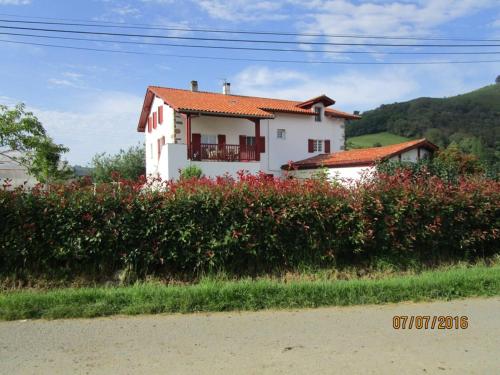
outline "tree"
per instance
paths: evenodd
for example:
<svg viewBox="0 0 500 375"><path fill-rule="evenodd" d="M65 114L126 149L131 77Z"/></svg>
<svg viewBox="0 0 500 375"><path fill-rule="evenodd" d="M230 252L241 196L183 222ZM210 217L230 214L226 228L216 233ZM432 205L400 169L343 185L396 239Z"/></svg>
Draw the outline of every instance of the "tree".
<svg viewBox="0 0 500 375"><path fill-rule="evenodd" d="M444 171L449 175L464 176L479 175L484 173L484 168L478 157L472 154L468 154L461 151L459 145L455 143L451 143L446 149L439 151L433 161L434 168L438 171Z"/></svg>
<svg viewBox="0 0 500 375"><path fill-rule="evenodd" d="M145 174L145 149L143 145L138 145L129 148L128 150L121 150L117 155L109 155L105 153L98 154L94 156L91 163L91 167L93 168L92 175L95 182L110 182L114 180L113 176L113 172L118 173L122 178L134 180Z"/></svg>
<svg viewBox="0 0 500 375"><path fill-rule="evenodd" d="M497 84L500 84L500 75L498 76L497 77L495 81Z"/></svg>
<svg viewBox="0 0 500 375"><path fill-rule="evenodd" d="M49 183L69 178L72 174L71 170L61 160L61 155L70 149L56 143L48 136L42 124L32 113L25 110L25 105L21 103L10 109L5 105L0 105L0 155L26 168L27 172L43 183Z"/></svg>

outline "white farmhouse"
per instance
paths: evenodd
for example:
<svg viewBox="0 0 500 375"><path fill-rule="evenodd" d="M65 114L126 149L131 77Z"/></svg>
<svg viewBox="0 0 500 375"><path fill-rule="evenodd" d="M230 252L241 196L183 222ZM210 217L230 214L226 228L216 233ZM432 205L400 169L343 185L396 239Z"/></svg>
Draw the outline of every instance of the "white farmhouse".
<svg viewBox="0 0 500 375"><path fill-rule="evenodd" d="M146 154L146 173L150 176L158 176L165 180L178 179L180 170L190 165L198 165L208 178L227 174L235 176L238 171L243 170L253 173L262 172L279 176L283 174L282 166L290 161L303 159L326 153L342 151L344 147L344 127L346 120L358 120L359 116L329 108L336 102L325 95L301 102L295 101L236 95L230 94L230 83L224 84L222 93L200 92L196 81L191 81L191 90L185 90L152 86L148 87L138 125L138 132L145 132Z"/></svg>
<svg viewBox="0 0 500 375"><path fill-rule="evenodd" d="M318 155L286 165L281 166L285 170L289 170L289 175L299 178L310 178L320 169L326 171L327 177L331 179L352 180L358 180L364 175L368 175L374 171L376 163L383 161L417 162L422 159L429 158L438 148L437 146L425 139L420 139L387 146L351 150Z"/></svg>

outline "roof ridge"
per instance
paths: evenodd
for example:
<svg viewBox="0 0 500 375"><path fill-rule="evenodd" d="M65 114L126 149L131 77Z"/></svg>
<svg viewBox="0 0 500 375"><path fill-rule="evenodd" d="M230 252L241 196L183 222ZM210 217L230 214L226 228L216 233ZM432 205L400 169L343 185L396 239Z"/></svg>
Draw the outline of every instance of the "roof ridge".
<svg viewBox="0 0 500 375"><path fill-rule="evenodd" d="M234 97L253 98L271 100L275 100L299 104L303 102L304 101L293 100L287 99L273 98L260 96L256 96L236 94L225 94L217 92L205 91L200 90L196 91L193 91L188 89L184 89L169 87L159 86L153 85L149 85L148 88L155 88L173 90L188 92L193 93L201 93L217 95L227 97Z"/></svg>

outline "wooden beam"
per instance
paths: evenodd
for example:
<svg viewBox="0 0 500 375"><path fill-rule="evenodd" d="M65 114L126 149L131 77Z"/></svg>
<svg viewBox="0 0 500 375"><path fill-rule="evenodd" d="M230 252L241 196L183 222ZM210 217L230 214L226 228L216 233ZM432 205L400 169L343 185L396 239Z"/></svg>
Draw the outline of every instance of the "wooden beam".
<svg viewBox="0 0 500 375"><path fill-rule="evenodd" d="M186 140L187 149L188 153L188 159L191 159L191 152L192 154L191 145L191 137L192 139L191 130L191 115L189 114L182 114L185 120Z"/></svg>
<svg viewBox="0 0 500 375"><path fill-rule="evenodd" d="M260 161L260 119L256 119L254 120L255 126L255 159L256 161Z"/></svg>

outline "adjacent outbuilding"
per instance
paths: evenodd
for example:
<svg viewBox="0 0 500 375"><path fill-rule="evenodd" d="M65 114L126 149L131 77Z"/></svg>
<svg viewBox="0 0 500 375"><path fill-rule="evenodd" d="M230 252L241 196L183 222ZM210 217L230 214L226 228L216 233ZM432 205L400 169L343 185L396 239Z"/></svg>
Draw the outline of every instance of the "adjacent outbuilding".
<svg viewBox="0 0 500 375"><path fill-rule="evenodd" d="M282 170L288 170L289 175L298 178L311 178L321 170L325 170L329 178L347 179L356 180L360 179L362 175L368 174L374 170L375 166L378 162L387 160L407 162L418 162L419 160L431 157L438 147L424 138L393 145L361 149L357 149L317 155L309 158L293 162L282 166Z"/></svg>

